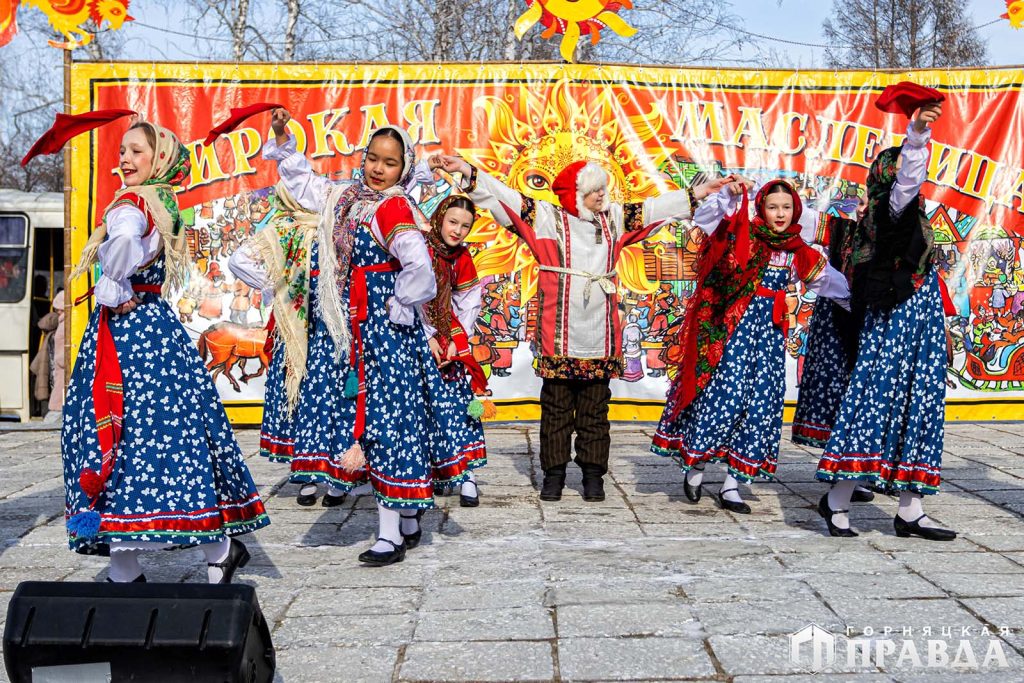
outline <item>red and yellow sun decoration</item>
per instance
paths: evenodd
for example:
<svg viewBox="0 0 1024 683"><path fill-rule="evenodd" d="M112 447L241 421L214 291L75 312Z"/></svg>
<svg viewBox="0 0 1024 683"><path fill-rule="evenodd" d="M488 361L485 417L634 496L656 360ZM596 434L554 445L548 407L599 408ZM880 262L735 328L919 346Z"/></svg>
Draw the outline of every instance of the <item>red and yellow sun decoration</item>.
<svg viewBox="0 0 1024 683"><path fill-rule="evenodd" d="M17 33L16 14L20 3L27 7L35 7L46 15L53 29L64 36L64 41L48 40L50 46L70 50L88 44L93 40L93 34L84 27L89 20L97 28L106 23L109 30L119 30L125 22L134 20L128 13L129 0L0 0L0 48L10 42Z"/></svg>
<svg viewBox="0 0 1024 683"><path fill-rule="evenodd" d="M526 0L528 8L514 23L514 33L520 41L527 31L539 22L546 28L540 36L547 40L558 34L562 35L560 53L565 61L572 63L579 40L583 35L589 35L592 45L600 40L600 30L607 28L620 35L630 38L637 30L616 14L622 9L633 9L632 0Z"/></svg>
<svg viewBox="0 0 1024 683"><path fill-rule="evenodd" d="M1006 0L1007 12L1000 17L1008 20L1012 28L1017 29L1024 28L1024 0Z"/></svg>
<svg viewBox="0 0 1024 683"><path fill-rule="evenodd" d="M640 201L676 187L659 170L670 158L669 132L660 112L654 107L636 112L628 95L605 85L580 86L561 79L552 86L521 86L502 95L485 95L474 100L474 109L486 117L488 131L481 141L475 134L469 139L480 146L459 148L457 152L473 165L502 180L511 187L535 199L558 203L550 184L567 164L582 160L597 162L609 172L609 197L616 202ZM475 253L474 261L480 276L519 277L519 297L524 307L536 292L539 271L534 258L525 245L486 214L477 220L466 241L472 245L489 245ZM654 293L659 285L649 279L645 270L643 246L636 245L623 251L617 270L622 286L637 293Z"/></svg>

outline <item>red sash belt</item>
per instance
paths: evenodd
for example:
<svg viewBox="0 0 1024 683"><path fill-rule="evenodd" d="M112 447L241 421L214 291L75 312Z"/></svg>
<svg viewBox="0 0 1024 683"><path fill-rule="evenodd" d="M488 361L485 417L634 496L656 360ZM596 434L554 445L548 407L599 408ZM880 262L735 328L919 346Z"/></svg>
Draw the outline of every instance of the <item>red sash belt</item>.
<svg viewBox="0 0 1024 683"><path fill-rule="evenodd" d="M97 483L94 473L92 485L82 487L95 503L95 499L102 490L113 469L121 436L123 415L123 379L116 348L109 325L110 307L100 305L97 332L96 359L92 394L98 439L101 452L101 466ZM133 292L161 294L161 284L137 284L132 286ZM76 305L88 298L94 292L91 287L86 294L76 300Z"/></svg>
<svg viewBox="0 0 1024 683"><path fill-rule="evenodd" d="M442 358L442 360L449 360L462 363L470 378L471 387L475 395L484 395L487 390L487 378L482 368L473 356L472 349L466 333L453 314L452 335L451 341L455 343L456 351L454 358ZM447 344L442 344L442 354L447 350Z"/></svg>
<svg viewBox="0 0 1024 683"><path fill-rule="evenodd" d="M402 267L398 260L393 259L385 263L367 266L351 265L349 290L350 306L350 323L352 338L351 361L357 371L358 383L356 417L353 436L358 440L364 433L366 404L365 379L365 364L363 360L363 350L361 324L368 318L368 295L366 273L400 272Z"/></svg>
<svg viewBox="0 0 1024 683"><path fill-rule="evenodd" d="M267 335L263 349L265 354L269 356L272 352L274 347L274 338L273 334L276 326L276 319L272 310L265 328Z"/></svg>
<svg viewBox="0 0 1024 683"><path fill-rule="evenodd" d="M769 298L773 298L772 319L773 323L782 331L784 337L788 338L789 322L788 307L786 301L786 290L772 290L760 285L755 292L755 296Z"/></svg>

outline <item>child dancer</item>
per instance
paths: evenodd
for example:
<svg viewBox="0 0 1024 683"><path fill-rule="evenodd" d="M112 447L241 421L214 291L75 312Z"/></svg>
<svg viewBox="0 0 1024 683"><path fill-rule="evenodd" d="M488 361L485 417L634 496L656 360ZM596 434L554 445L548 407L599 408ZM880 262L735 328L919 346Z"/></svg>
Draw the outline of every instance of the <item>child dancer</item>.
<svg viewBox="0 0 1024 683"><path fill-rule="evenodd" d="M281 178L291 195L304 207L321 212L319 235L314 248L312 266L318 274L310 288L311 308L320 312L309 344L307 377L299 392L293 471L322 472L335 486L349 490L369 477L377 499L379 526L377 543L358 557L364 563L381 567L405 559L406 537L419 537L419 510L433 506L432 464L426 434L447 435L457 433L461 410L449 394L431 395L431 386L442 383L422 328L416 321L416 308L436 297L436 287L431 260L417 219L418 213L404 186L414 179L415 150L406 131L389 125L374 132L364 153L359 182L335 184L315 173L284 128L290 118L286 110L276 109L271 123L277 137L264 146L264 157L277 161ZM446 478L458 482L465 464L457 460L447 465ZM442 452L458 453L450 443Z"/></svg>
<svg viewBox="0 0 1024 683"><path fill-rule="evenodd" d="M869 207L854 239L853 290L855 306L866 309L856 362L833 429L818 467L818 479L836 483L818 504L832 536L854 537L847 514L855 485L862 481L900 494L899 510L893 521L896 534L904 538L913 534L932 540L953 540L956 532L936 526L923 511L922 495L938 493L943 442L946 357L942 298L938 278L932 264L932 229L922 207L920 188L926 178L931 125L941 116L941 96L932 90L934 102L925 102L908 128L904 145L882 151L871 167L868 180Z"/></svg>
<svg viewBox="0 0 1024 683"><path fill-rule="evenodd" d="M863 314L852 313L829 299L817 298L808 328L807 347L792 430L792 439L794 443L812 447L823 448L829 437L856 358L857 341ZM856 211L856 220L827 215L820 243L826 248L830 265L845 275L848 285L852 278L850 259L854 232L867 209L867 198L861 195ZM874 493L862 486L857 486L853 494L852 502L869 502L874 500Z"/></svg>
<svg viewBox="0 0 1024 683"><path fill-rule="evenodd" d="M725 184L726 178L630 204L612 204L608 198L608 173L598 164L576 161L561 171L551 186L561 206L525 196L455 156L441 156L439 163L447 173L462 172L470 196L478 206L489 209L497 222L524 240L539 263L537 335L535 372L542 377L540 459L545 476L539 498L551 501L561 499L574 430L576 461L583 472L583 500L604 501L603 476L607 470L610 443L608 413L611 379L623 374L622 324L618 308L616 263L623 248L643 240L665 222L689 218L695 202Z"/></svg>
<svg viewBox="0 0 1024 683"><path fill-rule="evenodd" d="M273 357L268 371L259 451L273 461L290 463L293 482L302 483L296 501L302 507L316 504L318 482L326 483L327 489L321 501L322 507L334 507L344 503L346 491L334 485L328 473L307 466L309 462L294 460L294 422L301 386L306 376L310 326L315 329L318 311L310 306L311 291L319 274L313 264L320 216L297 202L282 181L273 190L279 213L269 225L233 253L228 265L235 276L250 286L261 290L266 286L266 300L273 301Z"/></svg>
<svg viewBox="0 0 1024 683"><path fill-rule="evenodd" d="M431 217L431 229L427 239L437 285L437 296L423 307L423 323L431 350L445 380L457 396L458 403L467 407L467 413L461 420L462 433L451 436L451 440L462 445L461 456L468 469L460 491L460 506L476 508L479 504L479 489L472 471L486 465L486 451L482 422L482 404L473 396L486 394L486 377L474 358L468 341L480 312L482 290L471 255L463 244L475 220L475 205L467 196L451 195L440 202ZM435 473L435 491L444 479Z"/></svg>
<svg viewBox="0 0 1024 683"><path fill-rule="evenodd" d="M739 482L752 482L755 476L774 477L781 431L785 386L785 342L788 324L786 289L794 273L819 295L845 301L849 294L845 279L801 237L802 205L798 194L785 180L770 181L755 194L755 218L750 221L747 207L749 180L741 179L730 184L696 212L693 222L708 235L699 255L696 291L687 305L684 323L670 356L680 368L669 390L667 404L652 446L654 453L679 458L684 472L684 493L691 502L700 501L703 470L709 461L726 461L728 473L717 497L722 508L745 515L752 511L739 494ZM729 220L722 219L735 208L737 195L744 197L739 208Z"/></svg>
<svg viewBox="0 0 1024 683"><path fill-rule="evenodd" d="M152 123L136 122L122 138L119 166L125 183L104 211L103 223L91 234L72 279L100 264L103 273L95 285L96 308L90 317L68 390L62 435L67 520L70 547L80 553L111 555L109 582L145 582L139 551L197 545L204 551L210 583L227 583L250 556L244 545L234 537L270 523L211 379L178 318L160 294L162 286L181 287L188 272L182 222L173 188L188 179L190 154L171 131Z"/></svg>

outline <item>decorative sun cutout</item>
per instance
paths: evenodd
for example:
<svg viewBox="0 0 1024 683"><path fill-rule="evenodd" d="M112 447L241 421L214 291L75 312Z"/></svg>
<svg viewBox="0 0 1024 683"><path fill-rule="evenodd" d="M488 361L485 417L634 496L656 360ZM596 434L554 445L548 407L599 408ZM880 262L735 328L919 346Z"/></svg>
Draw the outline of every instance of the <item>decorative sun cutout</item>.
<svg viewBox="0 0 1024 683"><path fill-rule="evenodd" d="M1012 28L1017 29L1024 27L1024 0L1006 0L1007 12L1000 16L1008 20Z"/></svg>
<svg viewBox="0 0 1024 683"><path fill-rule="evenodd" d="M621 9L632 9L633 5L632 0L526 0L528 8L516 21L514 25L515 34L520 41L524 34L539 21L546 28L541 35L543 39L549 39L558 33L563 35L560 45L560 54L566 62L573 62L576 48L580 37L585 34L589 34L592 44L596 44L600 39L600 30L607 28L622 36L628 37L636 34L636 30L616 14Z"/></svg>

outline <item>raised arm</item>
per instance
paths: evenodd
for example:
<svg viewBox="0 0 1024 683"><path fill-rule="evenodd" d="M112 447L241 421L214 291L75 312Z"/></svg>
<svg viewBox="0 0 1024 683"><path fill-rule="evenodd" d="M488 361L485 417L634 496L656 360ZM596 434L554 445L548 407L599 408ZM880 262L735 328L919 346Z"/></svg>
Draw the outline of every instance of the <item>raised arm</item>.
<svg viewBox="0 0 1024 683"><path fill-rule="evenodd" d="M693 213L692 222L707 235L711 235L719 226L726 216L737 211L739 199L745 190L752 192L753 183L744 179L727 184L700 204Z"/></svg>
<svg viewBox="0 0 1024 683"><path fill-rule="evenodd" d="M239 248L233 252L228 261L228 267L237 280L241 281L250 287L260 290L265 301L269 302L273 300L275 283L271 282L267 267L262 260L249 252L255 247L255 240L260 239L258 235L247 241Z"/></svg>
<svg viewBox="0 0 1024 683"><path fill-rule="evenodd" d="M726 176L714 179L691 188L667 192L656 197L648 198L643 202L643 223L645 227L668 222L672 222L691 218L697 208L690 199L691 193L694 200L700 201L713 195L738 180L733 176Z"/></svg>
<svg viewBox="0 0 1024 683"><path fill-rule="evenodd" d="M284 109L275 109L272 115L272 127L275 133L275 138L266 142L263 147L263 159L277 161L279 175L288 191L306 209L318 212L322 211L328 195L334 184L326 178L314 172L309 162L303 154L298 153L294 136L286 132L286 125L291 115Z"/></svg>
<svg viewBox="0 0 1024 683"><path fill-rule="evenodd" d="M898 218L906 208L919 194L922 186L927 177L927 170L929 155L929 144L932 130L930 125L941 116L942 106L940 102L922 107L914 121L908 126L907 135L900 154L901 160L895 183L890 194L890 211L893 218Z"/></svg>
<svg viewBox="0 0 1024 683"><path fill-rule="evenodd" d="M502 205L506 206L518 215L522 214L524 205L532 201L492 176L477 169L460 157L449 155L435 155L428 160L431 168L444 170L449 173L462 173L462 188L470 197L478 207L489 210L499 224L514 231L516 231L512 220Z"/></svg>

